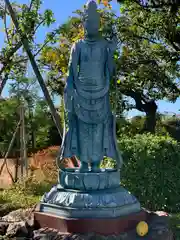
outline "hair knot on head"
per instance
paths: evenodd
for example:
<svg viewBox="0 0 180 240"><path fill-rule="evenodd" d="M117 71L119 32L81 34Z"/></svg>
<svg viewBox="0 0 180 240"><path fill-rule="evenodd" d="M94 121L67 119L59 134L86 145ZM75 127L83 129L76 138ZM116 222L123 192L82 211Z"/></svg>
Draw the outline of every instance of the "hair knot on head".
<svg viewBox="0 0 180 240"><path fill-rule="evenodd" d="M97 6L96 1L92 0L89 0L85 6L84 15L84 20L91 19L97 19L99 18L99 14L97 10Z"/></svg>
<svg viewBox="0 0 180 240"><path fill-rule="evenodd" d="M97 10L97 6L96 1L92 0L89 0L86 5L86 9L94 9L96 11Z"/></svg>

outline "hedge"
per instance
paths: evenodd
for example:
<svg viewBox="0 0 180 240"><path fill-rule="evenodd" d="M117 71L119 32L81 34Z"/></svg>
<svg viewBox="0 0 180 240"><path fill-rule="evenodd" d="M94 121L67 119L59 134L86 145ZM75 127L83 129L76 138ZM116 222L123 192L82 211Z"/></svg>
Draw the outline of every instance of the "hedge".
<svg viewBox="0 0 180 240"><path fill-rule="evenodd" d="M121 149L124 161L124 165L121 170L121 181L122 185L136 196L144 207L153 210L164 210L172 212L176 212L180 210L180 145L174 140L168 136L159 136L148 134L142 135L137 135L131 138L125 136L121 136L119 143L119 148Z"/></svg>
<svg viewBox="0 0 180 240"><path fill-rule="evenodd" d="M137 135L131 138L125 135L121 135L119 139L119 148L122 152L124 164L121 170L121 184L139 199L143 207L152 210L163 210L171 212L180 212L180 143L179 143L168 136L160 136L148 134L142 135ZM102 167L114 167L115 162L107 158L102 162Z"/></svg>

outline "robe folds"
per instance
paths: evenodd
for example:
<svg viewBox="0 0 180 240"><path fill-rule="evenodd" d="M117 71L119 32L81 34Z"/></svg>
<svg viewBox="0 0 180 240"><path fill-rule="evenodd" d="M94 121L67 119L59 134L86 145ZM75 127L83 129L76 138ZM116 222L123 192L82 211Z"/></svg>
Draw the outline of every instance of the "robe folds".
<svg viewBox="0 0 180 240"><path fill-rule="evenodd" d="M65 106L68 117L68 130L65 137L63 156L64 158L71 157L74 155L78 157L82 161L87 163L100 162L103 158L105 156L118 160L118 153L116 141L114 121L114 117L111 111L109 96L109 91L110 79L113 67L112 64L112 54L107 43L103 38L94 42L90 42L85 40L81 40L74 44L71 51L69 66L69 71L64 94Z"/></svg>

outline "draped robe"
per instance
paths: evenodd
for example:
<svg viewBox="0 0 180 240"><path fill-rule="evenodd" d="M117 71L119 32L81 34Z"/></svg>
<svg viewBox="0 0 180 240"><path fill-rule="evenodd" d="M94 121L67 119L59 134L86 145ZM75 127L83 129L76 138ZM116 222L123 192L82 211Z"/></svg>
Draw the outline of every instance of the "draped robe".
<svg viewBox="0 0 180 240"><path fill-rule="evenodd" d="M68 114L68 131L66 134L63 155L63 157L71 157L75 155L83 162L89 163L98 162L100 163L104 156L110 157L118 160L118 153L115 134L114 135L113 117L110 106L109 95L110 78L113 70L112 59L112 54L109 47L108 42L101 38L100 40L92 42L85 40L80 40L73 45L71 52L69 64L69 71L64 94L65 103L65 107Z"/></svg>

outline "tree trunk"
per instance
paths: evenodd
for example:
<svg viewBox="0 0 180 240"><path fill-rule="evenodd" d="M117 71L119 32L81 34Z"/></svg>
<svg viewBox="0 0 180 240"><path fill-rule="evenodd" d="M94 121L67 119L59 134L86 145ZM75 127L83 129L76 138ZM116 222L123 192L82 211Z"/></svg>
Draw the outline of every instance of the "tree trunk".
<svg viewBox="0 0 180 240"><path fill-rule="evenodd" d="M14 180L15 184L18 180L18 176L19 162L19 158L17 155L15 163L15 167Z"/></svg>
<svg viewBox="0 0 180 240"><path fill-rule="evenodd" d="M144 103L144 109L146 113L146 118L143 129L143 132L146 132L155 133L156 121L156 116L157 106L154 100L150 100L152 101L146 103L145 105Z"/></svg>
<svg viewBox="0 0 180 240"><path fill-rule="evenodd" d="M121 92L125 95L134 99L135 103L135 105L136 109L142 112L145 112L146 114L146 118L142 132L146 132L155 133L156 121L156 117L157 105L155 101L155 100L150 99L140 92L131 90L133 89L121 89Z"/></svg>
<svg viewBox="0 0 180 240"><path fill-rule="evenodd" d="M30 103L28 101L29 116L30 132L30 136L31 140L30 141L30 145L31 153L35 153L36 147L36 143L35 134L33 120L34 119L32 107Z"/></svg>

